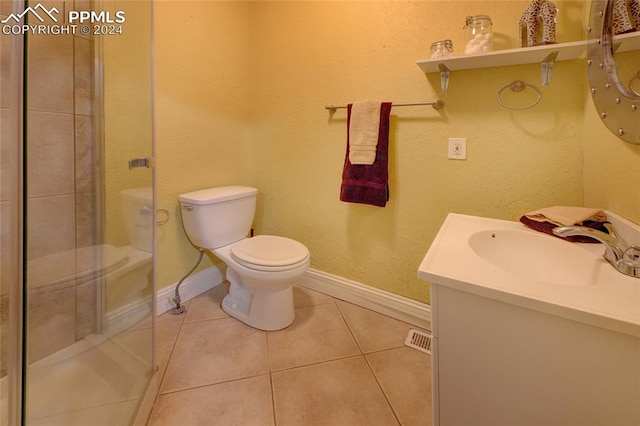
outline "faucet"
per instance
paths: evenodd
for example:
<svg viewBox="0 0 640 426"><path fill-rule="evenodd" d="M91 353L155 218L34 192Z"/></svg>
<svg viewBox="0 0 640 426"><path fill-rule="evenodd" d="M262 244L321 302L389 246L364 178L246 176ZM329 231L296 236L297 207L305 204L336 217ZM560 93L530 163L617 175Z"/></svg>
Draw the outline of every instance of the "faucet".
<svg viewBox="0 0 640 426"><path fill-rule="evenodd" d="M634 245L630 245L619 236L612 224L606 222L604 226L609 233L606 233L592 228L581 226L567 226L554 228L553 233L557 236L564 238L571 236L585 236L590 237L604 244L605 250L603 257L618 271L622 273L633 277L640 278L640 247Z"/></svg>

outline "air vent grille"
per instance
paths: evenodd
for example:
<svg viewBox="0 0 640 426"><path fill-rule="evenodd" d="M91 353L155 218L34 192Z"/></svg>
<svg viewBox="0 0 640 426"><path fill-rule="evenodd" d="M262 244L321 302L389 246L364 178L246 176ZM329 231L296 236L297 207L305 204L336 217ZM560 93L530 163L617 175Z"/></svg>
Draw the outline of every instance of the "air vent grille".
<svg viewBox="0 0 640 426"><path fill-rule="evenodd" d="M426 353L431 354L431 348L432 336L423 331L411 329L408 334L405 340L405 345L419 350Z"/></svg>

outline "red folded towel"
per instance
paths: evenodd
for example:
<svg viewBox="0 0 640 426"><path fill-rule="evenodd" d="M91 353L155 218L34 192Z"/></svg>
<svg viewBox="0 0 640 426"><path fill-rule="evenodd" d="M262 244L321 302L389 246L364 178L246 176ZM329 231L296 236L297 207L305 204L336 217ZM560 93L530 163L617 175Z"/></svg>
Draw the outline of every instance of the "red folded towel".
<svg viewBox="0 0 640 426"><path fill-rule="evenodd" d="M548 222L541 222L530 219L525 215L520 218L520 222L532 229L541 232L572 242L589 243L601 243L599 241L587 236L575 235L577 236L560 237L556 236L553 232L554 227L555 229L559 225ZM609 222L587 221L582 222L581 226L583 226L595 229L608 234L609 233L604 224Z"/></svg>
<svg viewBox="0 0 640 426"><path fill-rule="evenodd" d="M349 129L352 104L348 104L347 133L347 143L340 195L340 201L374 205L375 206L384 207L389 199L388 178L388 155L389 133L389 117L392 104L384 101L381 105L378 141L376 149L376 157L374 163L370 165L354 165L349 162Z"/></svg>

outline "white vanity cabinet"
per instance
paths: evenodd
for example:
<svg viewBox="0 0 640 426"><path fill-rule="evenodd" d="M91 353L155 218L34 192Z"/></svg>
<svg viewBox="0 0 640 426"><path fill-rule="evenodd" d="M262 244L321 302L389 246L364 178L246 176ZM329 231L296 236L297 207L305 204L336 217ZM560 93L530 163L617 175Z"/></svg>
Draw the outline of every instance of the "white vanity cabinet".
<svg viewBox="0 0 640 426"><path fill-rule="evenodd" d="M449 214L419 268L418 277L431 284L433 408L435 426L640 426L640 279L629 277L618 272L602 258L603 246L599 244L573 244L531 230L516 222ZM627 241L639 244L640 228L607 211L610 220Z"/></svg>
<svg viewBox="0 0 640 426"><path fill-rule="evenodd" d="M431 285L433 339L432 348L434 426L501 426L574 426L640 426L640 345L638 337L586 324L444 286Z"/></svg>

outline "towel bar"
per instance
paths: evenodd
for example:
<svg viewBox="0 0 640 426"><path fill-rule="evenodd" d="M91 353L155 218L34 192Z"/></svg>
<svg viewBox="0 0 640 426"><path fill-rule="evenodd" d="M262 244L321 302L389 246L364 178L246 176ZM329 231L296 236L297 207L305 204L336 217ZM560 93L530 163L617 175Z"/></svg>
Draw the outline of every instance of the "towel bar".
<svg viewBox="0 0 640 426"><path fill-rule="evenodd" d="M430 105L436 110L440 109L444 107L444 102L441 100L436 100L434 101L417 102L407 103L392 103L392 107L401 106L417 106ZM335 111L336 109L347 108L347 105L326 105L324 108L328 110L332 110Z"/></svg>

